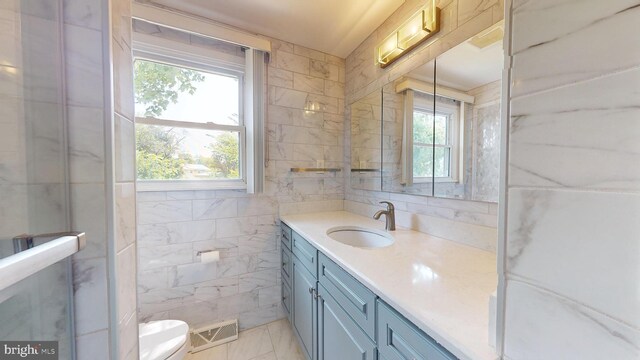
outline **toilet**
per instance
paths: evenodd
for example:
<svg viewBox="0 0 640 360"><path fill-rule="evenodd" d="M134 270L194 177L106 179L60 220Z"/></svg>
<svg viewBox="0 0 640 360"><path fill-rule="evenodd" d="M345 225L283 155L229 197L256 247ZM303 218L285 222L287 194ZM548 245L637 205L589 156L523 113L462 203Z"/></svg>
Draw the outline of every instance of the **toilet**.
<svg viewBox="0 0 640 360"><path fill-rule="evenodd" d="M139 324L139 350L140 360L182 360L186 355L190 347L189 330L189 326L185 322L177 320L163 320L159 321L155 321Z"/></svg>

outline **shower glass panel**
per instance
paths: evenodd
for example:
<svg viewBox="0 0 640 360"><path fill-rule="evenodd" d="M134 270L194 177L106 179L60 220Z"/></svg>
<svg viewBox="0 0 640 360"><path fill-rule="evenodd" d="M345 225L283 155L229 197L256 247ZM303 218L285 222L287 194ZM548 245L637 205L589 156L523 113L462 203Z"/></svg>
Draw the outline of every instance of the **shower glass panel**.
<svg viewBox="0 0 640 360"><path fill-rule="evenodd" d="M67 151L63 73L61 8L63 0L0 0L0 260L8 258L16 253L54 239L50 236L29 238L30 235L69 231ZM0 341L59 341L59 359L74 359L70 260L66 258L0 291Z"/></svg>

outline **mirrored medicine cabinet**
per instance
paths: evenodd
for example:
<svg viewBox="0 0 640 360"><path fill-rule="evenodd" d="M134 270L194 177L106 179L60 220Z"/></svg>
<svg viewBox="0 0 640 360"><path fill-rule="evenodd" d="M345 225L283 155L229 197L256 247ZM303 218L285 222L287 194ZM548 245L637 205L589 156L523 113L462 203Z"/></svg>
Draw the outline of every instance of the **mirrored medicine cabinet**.
<svg viewBox="0 0 640 360"><path fill-rule="evenodd" d="M449 50L431 61L410 71L381 89L359 99L350 105L351 127L351 187L355 189L378 190L416 195L491 202L498 202L500 161L501 85L504 58L502 45L503 23L498 23Z"/></svg>

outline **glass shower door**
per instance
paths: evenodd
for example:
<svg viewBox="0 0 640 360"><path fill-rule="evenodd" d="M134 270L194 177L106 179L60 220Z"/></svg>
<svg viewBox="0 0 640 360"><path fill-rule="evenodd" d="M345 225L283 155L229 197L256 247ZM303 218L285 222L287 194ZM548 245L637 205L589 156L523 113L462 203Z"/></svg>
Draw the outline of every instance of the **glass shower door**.
<svg viewBox="0 0 640 360"><path fill-rule="evenodd" d="M61 0L0 0L0 269L21 253L32 254L31 248L36 248L57 238L52 236L30 238L31 234L55 233L69 231L67 151L63 74ZM72 285L70 259L66 258L0 290L0 341L58 341L60 359L74 359L72 305ZM3 270L1 277L8 276L8 270Z"/></svg>

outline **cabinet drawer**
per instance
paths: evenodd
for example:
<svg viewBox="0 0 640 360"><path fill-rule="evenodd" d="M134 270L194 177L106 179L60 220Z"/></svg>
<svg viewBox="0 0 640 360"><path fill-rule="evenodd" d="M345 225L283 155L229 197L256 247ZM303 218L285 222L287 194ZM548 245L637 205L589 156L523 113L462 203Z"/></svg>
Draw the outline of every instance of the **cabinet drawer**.
<svg viewBox="0 0 640 360"><path fill-rule="evenodd" d="M453 360L458 359L445 349L434 340L383 302L378 299L377 304L378 327L377 336L377 345L382 358L390 360L403 360L407 359L426 360Z"/></svg>
<svg viewBox="0 0 640 360"><path fill-rule="evenodd" d="M281 286L282 290L281 291L281 295L283 307L286 313L289 317L290 319L291 315L291 311L292 297L290 285L285 282L283 282Z"/></svg>
<svg viewBox="0 0 640 360"><path fill-rule="evenodd" d="M290 251L292 248L292 231L290 227L283 222L281 224L281 236L282 244L285 245Z"/></svg>
<svg viewBox="0 0 640 360"><path fill-rule="evenodd" d="M320 253L319 257L318 276L320 284L324 286L337 302L344 310L371 339L375 339L375 307L376 295L349 274L334 262L327 258L324 254Z"/></svg>
<svg viewBox="0 0 640 360"><path fill-rule="evenodd" d="M317 273L318 251L306 240L296 233L292 231L292 251L294 255L298 258L300 264L303 265L317 280Z"/></svg>
<svg viewBox="0 0 640 360"><path fill-rule="evenodd" d="M287 284L291 285L291 281L292 263L291 254L290 250L283 245L281 248L281 270L283 282L287 283Z"/></svg>

